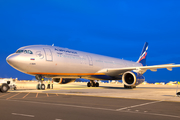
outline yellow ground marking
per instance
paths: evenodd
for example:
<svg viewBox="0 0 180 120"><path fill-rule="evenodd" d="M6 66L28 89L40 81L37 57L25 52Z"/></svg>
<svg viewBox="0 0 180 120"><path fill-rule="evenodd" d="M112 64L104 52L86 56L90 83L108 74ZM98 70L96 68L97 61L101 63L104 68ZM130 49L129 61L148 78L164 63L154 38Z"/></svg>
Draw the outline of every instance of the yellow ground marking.
<svg viewBox="0 0 180 120"><path fill-rule="evenodd" d="M23 99L27 96L28 96L30 92L26 94L23 98Z"/></svg>
<svg viewBox="0 0 180 120"><path fill-rule="evenodd" d="M70 93L66 94L68 93L48 93L51 94L65 95L83 96L97 97L106 98L117 98L130 99L144 100L148 100L161 101L175 102L176 102L180 103L180 101L177 101L173 100L175 101L171 100L162 100L156 99L142 98L131 98L120 96L122 97L111 96L107 96L105 95L101 96L95 95L81 94L76 94L72 93L74 94ZM1 96L4 96L10 94L10 93L6 94ZM39 94L37 92L30 92L32 93L36 93ZM55 88L54 90L56 90ZM12 92L11 90L10 92ZM37 94L36 96L38 96ZM174 95L173 97L175 97Z"/></svg>
<svg viewBox="0 0 180 120"><path fill-rule="evenodd" d="M38 96L38 92L36 95L36 99Z"/></svg>
<svg viewBox="0 0 180 120"><path fill-rule="evenodd" d="M49 97L48 93L46 93L47 95L47 97Z"/></svg>
<svg viewBox="0 0 180 120"><path fill-rule="evenodd" d="M6 99L7 100L16 96L22 92L18 93Z"/></svg>
<svg viewBox="0 0 180 120"><path fill-rule="evenodd" d="M6 96L7 95L11 93L9 93L7 94L1 95L0 97Z"/></svg>

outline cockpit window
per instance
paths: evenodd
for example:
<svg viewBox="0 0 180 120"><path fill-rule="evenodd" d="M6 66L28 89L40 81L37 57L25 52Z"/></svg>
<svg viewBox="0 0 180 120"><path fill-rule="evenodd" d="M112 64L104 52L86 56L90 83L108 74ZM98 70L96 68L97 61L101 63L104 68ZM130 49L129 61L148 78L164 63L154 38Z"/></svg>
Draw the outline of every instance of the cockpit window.
<svg viewBox="0 0 180 120"><path fill-rule="evenodd" d="M27 50L24 50L25 55L27 52Z"/></svg>
<svg viewBox="0 0 180 120"><path fill-rule="evenodd" d="M17 50L16 53L23 53L28 54L32 54L34 53L30 50Z"/></svg>
<svg viewBox="0 0 180 120"><path fill-rule="evenodd" d="M25 51L22 50L17 50L16 53L21 53Z"/></svg>
<svg viewBox="0 0 180 120"><path fill-rule="evenodd" d="M32 54L34 53L30 50L28 50L29 55L30 54Z"/></svg>

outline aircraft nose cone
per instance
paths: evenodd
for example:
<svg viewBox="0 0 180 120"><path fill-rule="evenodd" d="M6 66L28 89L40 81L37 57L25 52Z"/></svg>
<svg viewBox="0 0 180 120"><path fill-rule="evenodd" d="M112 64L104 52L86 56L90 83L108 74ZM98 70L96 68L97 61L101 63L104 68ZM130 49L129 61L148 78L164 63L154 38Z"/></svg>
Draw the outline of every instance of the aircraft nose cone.
<svg viewBox="0 0 180 120"><path fill-rule="evenodd" d="M11 65L16 61L16 55L9 55L6 59L7 63Z"/></svg>

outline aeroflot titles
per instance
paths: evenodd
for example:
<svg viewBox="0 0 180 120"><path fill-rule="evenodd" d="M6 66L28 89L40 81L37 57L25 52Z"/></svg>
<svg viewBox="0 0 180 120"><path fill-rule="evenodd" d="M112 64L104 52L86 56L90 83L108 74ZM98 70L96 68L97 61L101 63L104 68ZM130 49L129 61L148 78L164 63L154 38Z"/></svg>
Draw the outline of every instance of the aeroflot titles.
<svg viewBox="0 0 180 120"><path fill-rule="evenodd" d="M77 52L66 50L55 48L56 51L59 51L69 53L77 54Z"/></svg>

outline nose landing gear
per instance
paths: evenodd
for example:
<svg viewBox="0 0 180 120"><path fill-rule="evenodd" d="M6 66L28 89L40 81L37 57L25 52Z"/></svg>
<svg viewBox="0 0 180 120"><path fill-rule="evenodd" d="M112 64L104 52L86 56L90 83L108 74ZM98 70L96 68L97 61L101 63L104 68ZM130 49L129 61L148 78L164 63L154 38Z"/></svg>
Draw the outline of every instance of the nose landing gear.
<svg viewBox="0 0 180 120"><path fill-rule="evenodd" d="M99 87L99 83L97 82L92 81L94 80L89 80L91 81L87 83L87 87Z"/></svg>
<svg viewBox="0 0 180 120"><path fill-rule="evenodd" d="M39 83L38 85L37 83L37 89L40 90L45 90L45 85L40 82Z"/></svg>
<svg viewBox="0 0 180 120"><path fill-rule="evenodd" d="M36 75L36 79L38 80L39 84L37 84L37 89L40 90L45 90L45 84L43 84L43 80L44 80L42 76L43 75Z"/></svg>

